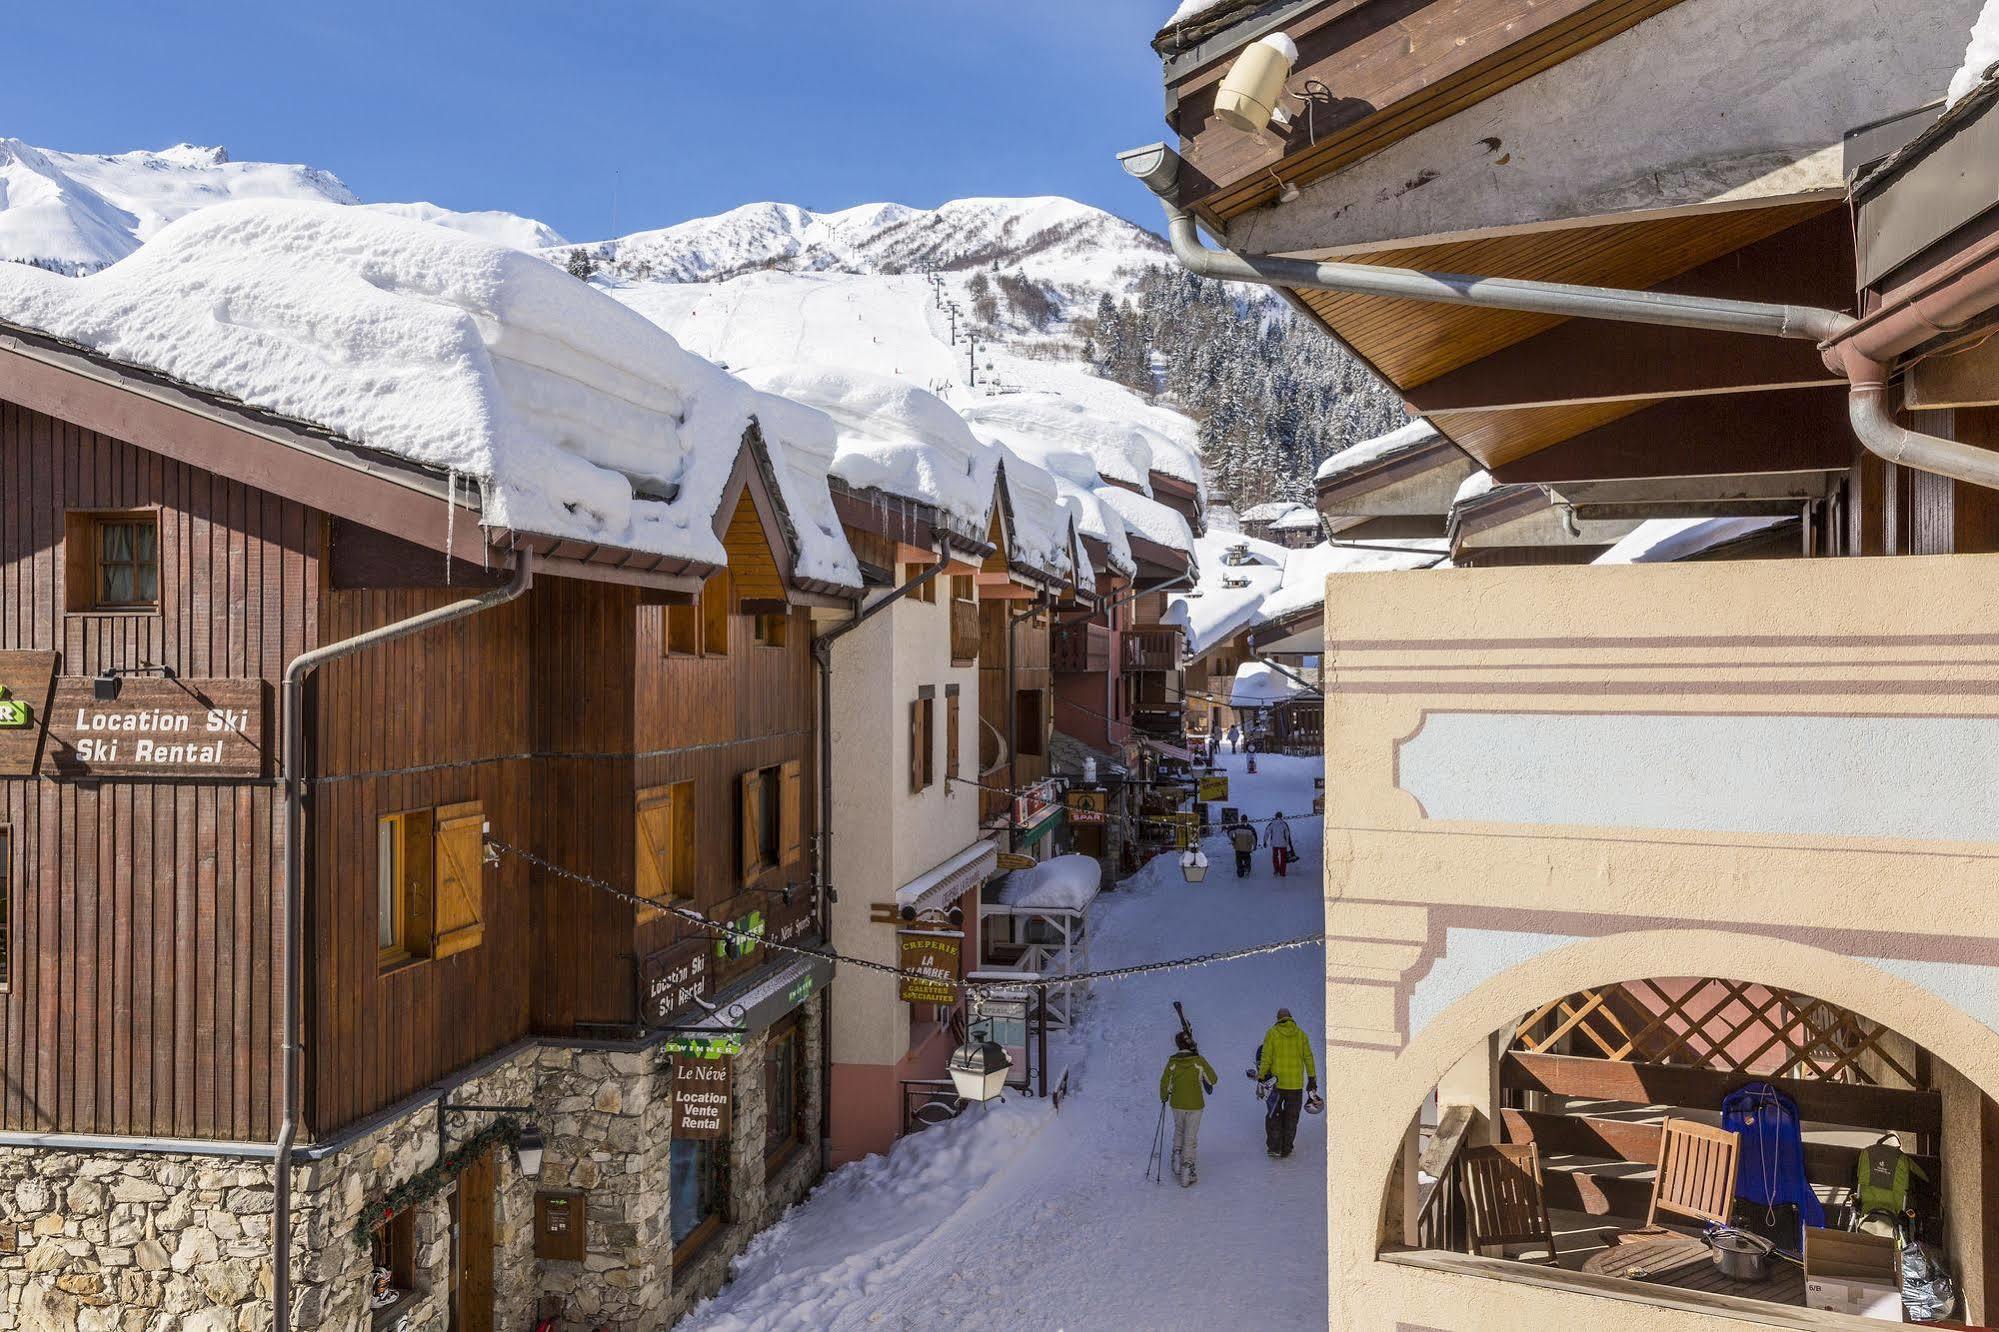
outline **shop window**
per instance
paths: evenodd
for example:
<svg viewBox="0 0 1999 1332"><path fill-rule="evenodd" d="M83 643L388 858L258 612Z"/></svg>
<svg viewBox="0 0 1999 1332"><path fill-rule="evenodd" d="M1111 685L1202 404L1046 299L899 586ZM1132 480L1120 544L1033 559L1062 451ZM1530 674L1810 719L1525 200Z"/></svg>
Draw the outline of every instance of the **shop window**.
<svg viewBox="0 0 1999 1332"><path fill-rule="evenodd" d="M803 857L803 819L802 764L794 760L746 772L739 777L740 851L743 881L751 881L764 872L792 865Z"/></svg>
<svg viewBox="0 0 1999 1332"><path fill-rule="evenodd" d="M727 656L729 650L730 624L734 610L732 581L727 570L720 570L708 578L704 584L700 598L702 633L702 649L705 655Z"/></svg>
<svg viewBox="0 0 1999 1332"><path fill-rule="evenodd" d="M684 782L639 790L635 802L636 895L662 905L693 896L693 824L694 782ZM658 909L640 908L641 924L662 914Z"/></svg>
<svg viewBox="0 0 1999 1332"><path fill-rule="evenodd" d="M99 512L71 512L65 516L65 603L69 611L148 611L159 607L160 571L159 525L157 511L148 509Z"/></svg>
<svg viewBox="0 0 1999 1332"><path fill-rule="evenodd" d="M934 745L934 687L924 686L919 689L919 697L911 702L909 725L909 760L910 792L919 794L935 782Z"/></svg>
<svg viewBox="0 0 1999 1332"><path fill-rule="evenodd" d="M1044 755L1046 744L1046 726L1043 690L1016 690L1016 702L1014 747L1017 754L1028 756Z"/></svg>
<svg viewBox="0 0 1999 1332"><path fill-rule="evenodd" d="M416 1290L415 1208L404 1208L374 1228L370 1240L370 1306L378 1310L390 1308L405 1302Z"/></svg>
<svg viewBox="0 0 1999 1332"><path fill-rule="evenodd" d="M670 1225L676 1264L704 1244L724 1223L728 1190L727 1142L674 1138L670 1150Z"/></svg>
<svg viewBox="0 0 1999 1332"><path fill-rule="evenodd" d="M378 820L377 901L378 965L384 970L421 958L444 958L478 945L483 940L484 898L484 819L480 805L471 802L385 815Z"/></svg>
<svg viewBox="0 0 1999 1332"><path fill-rule="evenodd" d="M781 648L787 645L789 634L789 615L780 613L776 614L766 613L755 615L753 623L754 642L759 646Z"/></svg>
<svg viewBox="0 0 1999 1332"><path fill-rule="evenodd" d="M947 781L958 778L960 774L961 725L960 720L960 689L957 684L946 685L945 770Z"/></svg>
<svg viewBox="0 0 1999 1332"><path fill-rule="evenodd" d="M766 1044L763 1073L767 1115L764 1148L766 1159L774 1161L787 1155L806 1138L805 1113L805 1061L803 1055L803 1029L795 1013L772 1029Z"/></svg>

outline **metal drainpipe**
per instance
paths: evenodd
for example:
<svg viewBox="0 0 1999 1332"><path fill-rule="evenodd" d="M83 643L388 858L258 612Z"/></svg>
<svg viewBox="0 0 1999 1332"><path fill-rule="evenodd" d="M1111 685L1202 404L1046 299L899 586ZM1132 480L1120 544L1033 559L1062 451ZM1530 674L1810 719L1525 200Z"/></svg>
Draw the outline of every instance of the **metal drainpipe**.
<svg viewBox="0 0 1999 1332"><path fill-rule="evenodd" d="M279 905L283 952L283 983L281 1001L281 1121L274 1154L273 1272L272 1289L274 1332L290 1332L290 1157L297 1129L298 1009L296 996L300 975L300 920L303 844L303 689L307 676L327 662L474 615L523 596L532 585L533 552L523 548L515 550L513 575L504 587L397 621L302 653L288 663L281 688L282 733L281 778L285 801L281 846L283 882Z"/></svg>
<svg viewBox="0 0 1999 1332"><path fill-rule="evenodd" d="M1885 402L1886 368L1842 340L1862 323L1851 315L1825 308L1413 270L1352 263L1314 261L1209 249L1200 241L1195 218L1172 197L1182 159L1162 143L1119 154L1125 169L1162 199L1173 254L1190 273L1222 281L1521 311L1567 318L1591 318L1805 340L1819 343L1828 365L1851 381L1849 416L1861 444L1886 460L1988 488L1999 489L1999 454L1968 444L1910 431L1895 424Z"/></svg>
<svg viewBox="0 0 1999 1332"><path fill-rule="evenodd" d="M939 539L936 562L915 578L893 589L879 601L863 608L859 599L853 617L813 640L812 654L819 678L818 864L817 907L822 942L830 947L831 843L831 735L830 728L832 644L906 596L936 579L950 562L949 546ZM829 1154L831 1105L830 1006L822 1023L820 1169L826 1171Z"/></svg>

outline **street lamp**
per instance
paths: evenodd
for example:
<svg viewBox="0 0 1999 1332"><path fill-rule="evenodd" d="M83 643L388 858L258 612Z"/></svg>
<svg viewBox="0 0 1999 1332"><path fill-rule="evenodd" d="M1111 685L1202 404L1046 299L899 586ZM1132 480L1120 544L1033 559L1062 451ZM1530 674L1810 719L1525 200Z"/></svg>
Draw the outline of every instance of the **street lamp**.
<svg viewBox="0 0 1999 1332"><path fill-rule="evenodd" d="M1012 1062L1005 1049L992 1040L976 1041L969 1039L950 1056L948 1069L959 1095L966 1101L989 1102L1002 1094Z"/></svg>

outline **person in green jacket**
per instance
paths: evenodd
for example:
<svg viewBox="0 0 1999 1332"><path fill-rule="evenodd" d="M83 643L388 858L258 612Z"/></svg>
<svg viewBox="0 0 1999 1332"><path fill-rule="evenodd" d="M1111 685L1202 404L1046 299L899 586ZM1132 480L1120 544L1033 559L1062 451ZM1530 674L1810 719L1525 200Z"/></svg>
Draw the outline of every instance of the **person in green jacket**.
<svg viewBox="0 0 1999 1332"><path fill-rule="evenodd" d="M1159 1084L1160 1100L1171 1108L1174 1124L1171 1169L1184 1188L1196 1182L1195 1160L1199 1125L1205 1109L1205 1094L1212 1091L1217 1080L1215 1070L1200 1054L1190 1033L1184 1030L1176 1034L1176 1051L1167 1060Z"/></svg>
<svg viewBox="0 0 1999 1332"><path fill-rule="evenodd" d="M1317 1092L1316 1068L1308 1037L1295 1023L1289 1008L1279 1007L1274 1025L1268 1030L1259 1049L1256 1076L1259 1084L1274 1080L1275 1089L1267 1103L1266 1124L1267 1153L1271 1158L1289 1157L1294 1147L1300 1114L1307 1094Z"/></svg>

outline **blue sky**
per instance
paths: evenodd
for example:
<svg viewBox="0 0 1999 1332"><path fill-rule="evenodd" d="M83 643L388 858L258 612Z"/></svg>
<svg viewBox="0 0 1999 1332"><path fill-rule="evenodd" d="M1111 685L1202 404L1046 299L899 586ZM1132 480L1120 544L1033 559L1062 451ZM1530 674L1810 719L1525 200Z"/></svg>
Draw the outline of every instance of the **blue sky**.
<svg viewBox="0 0 1999 1332"><path fill-rule="evenodd" d="M303 162L334 171L364 200L426 199L452 208L501 208L541 218L574 240L610 234L615 183L619 232L657 226L769 198L826 210L885 198L924 207L965 195L1067 194L1157 227L1146 196L1117 170L1116 150L1165 136L1158 67L1147 42L1173 0L544 0L537 4L451 0L292 0L51 4L22 0L8 12L9 76L0 83L0 133L59 150L108 152L186 142L226 145L235 158Z"/></svg>

